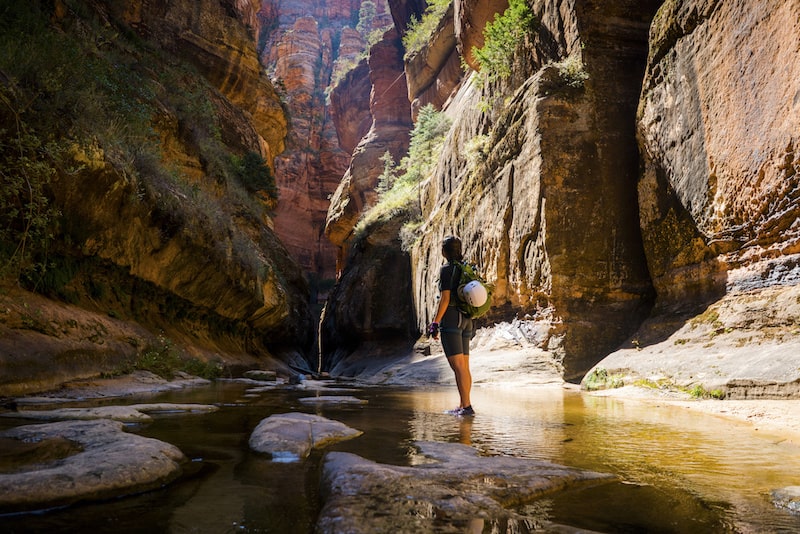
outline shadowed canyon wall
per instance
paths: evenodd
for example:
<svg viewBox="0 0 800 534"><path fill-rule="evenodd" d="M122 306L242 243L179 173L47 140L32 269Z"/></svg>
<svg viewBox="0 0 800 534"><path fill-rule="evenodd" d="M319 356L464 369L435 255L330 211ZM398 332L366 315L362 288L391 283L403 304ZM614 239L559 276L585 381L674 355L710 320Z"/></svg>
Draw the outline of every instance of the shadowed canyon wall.
<svg viewBox="0 0 800 534"><path fill-rule="evenodd" d="M39 151L42 163L54 165L46 190L57 213L52 219L54 236L44 258L20 263L26 285L49 298L8 286L3 292L3 317L0 323L0 390L6 395L52 387L68 379L120 370L144 352L171 350L164 338L202 360L277 365L277 359L303 366L314 339L307 286L300 269L271 229L263 186L245 179L269 177L272 158L283 150L288 125L280 101L258 60L256 46L258 2L179 1L167 3L130 2L68 2L15 4L5 15L21 13L19 27L30 23L34 29L15 46L35 62L41 52L38 42L59 42L58 50L46 49L41 62L74 51L74 56L58 69L25 69L24 62L3 66L4 126L14 125L11 110L24 105L25 124L11 130L30 140L46 129L51 147L66 146L66 151ZM56 120L51 103L64 103ZM45 276L38 275L36 265L46 266ZM241 161L257 161L256 166L244 167Z"/></svg>

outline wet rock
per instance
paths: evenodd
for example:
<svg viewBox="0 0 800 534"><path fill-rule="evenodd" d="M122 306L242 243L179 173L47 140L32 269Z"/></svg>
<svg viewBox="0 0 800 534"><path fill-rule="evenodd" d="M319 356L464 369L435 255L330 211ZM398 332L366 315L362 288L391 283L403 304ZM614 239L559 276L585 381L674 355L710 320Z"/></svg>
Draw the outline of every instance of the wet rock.
<svg viewBox="0 0 800 534"><path fill-rule="evenodd" d="M334 452L326 454L323 471L322 488L324 504L317 526L318 532L461 532L475 528L481 531L491 525L501 525L509 531L517 531L514 527L535 525L546 530L556 527L539 519L525 516L513 509L549 493L582 483L612 480L614 476L565 467L547 462L509 457L481 457L475 449L461 444L421 442L419 446L424 455L432 459L431 463L410 467L378 464L349 453Z"/></svg>
<svg viewBox="0 0 800 534"><path fill-rule="evenodd" d="M249 442L250 448L258 452L270 454L275 461L295 461L307 457L312 449L321 448L327 445L359 436L362 432L349 427L339 422L330 420L320 416L300 413L275 414L262 420L252 433Z"/></svg>
<svg viewBox="0 0 800 534"><path fill-rule="evenodd" d="M787 509L795 513L800 514L800 486L790 486L785 488L774 490L772 493L772 497L774 504L778 507Z"/></svg>
<svg viewBox="0 0 800 534"><path fill-rule="evenodd" d="M299 399L300 402L304 404L367 404L368 401L351 396L343 396L327 395L329 396L307 397Z"/></svg>
<svg viewBox="0 0 800 534"><path fill-rule="evenodd" d="M270 370L251 370L244 373L244 377L260 381L275 381L277 377L276 371Z"/></svg>
<svg viewBox="0 0 800 534"><path fill-rule="evenodd" d="M24 410L0 414L0 416L29 419L55 421L109 419L122 422L149 422L153 418L147 414L158 413L162 414L191 413L207 413L217 411L219 407L211 405L159 403L155 404L141 404L126 406L112 406L77 408L66 408L51 410Z"/></svg>
<svg viewBox="0 0 800 534"><path fill-rule="evenodd" d="M124 432L122 422L103 420L99 421L71 421L18 427L0 434L4 442L10 439L26 443L36 443L48 440L68 441L76 445L66 457L42 463L34 463L14 473L0 474L0 513L31 510L70 504L83 500L97 500L135 493L158 487L173 479L179 474L185 458L181 451L172 445L153 439Z"/></svg>

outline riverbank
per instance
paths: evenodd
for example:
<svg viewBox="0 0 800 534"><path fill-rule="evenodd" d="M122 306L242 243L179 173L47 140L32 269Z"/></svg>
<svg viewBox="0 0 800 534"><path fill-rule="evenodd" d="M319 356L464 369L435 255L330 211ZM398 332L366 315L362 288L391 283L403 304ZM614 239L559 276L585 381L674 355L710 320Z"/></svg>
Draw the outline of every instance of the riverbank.
<svg viewBox="0 0 800 534"><path fill-rule="evenodd" d="M792 398L777 399L771 398L733 399L693 398L686 388L677 388L671 383L656 387L653 381L634 381L629 377L642 372L629 368L623 386L584 392L588 395L611 397L627 402L645 402L657 408L661 406L679 407L728 419L787 442L800 445L800 399ZM481 329L475 339L471 359L474 388L515 388L561 387L579 391L579 385L565 383L560 377L560 369L552 354L536 347L527 340L524 323L499 324L491 329ZM427 387L436 386L455 386L452 373L437 341L421 340L412 352L399 356L375 357L374 353L347 359L360 370L351 380L365 386ZM141 396L171 389L195 387L209 382L184 375L169 382L147 372L139 371L131 374L109 378L86 379L67 383L57 390L17 399L17 404L68 401L83 399L123 397L133 395ZM647 351L636 351L637 360L646 370L659 355L654 347ZM709 364L699 352L694 355L696 369Z"/></svg>

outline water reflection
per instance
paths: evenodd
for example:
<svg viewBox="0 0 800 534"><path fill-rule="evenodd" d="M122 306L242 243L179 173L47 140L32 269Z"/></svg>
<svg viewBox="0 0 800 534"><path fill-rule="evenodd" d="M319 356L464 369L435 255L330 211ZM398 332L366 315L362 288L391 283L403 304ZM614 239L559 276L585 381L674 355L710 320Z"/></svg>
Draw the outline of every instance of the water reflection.
<svg viewBox="0 0 800 534"><path fill-rule="evenodd" d="M620 482L580 488L522 505L520 513L578 527L608 532L800 532L800 518L775 508L768 497L772 489L800 484L800 451L791 445L776 443L740 424L682 409L584 395L554 387L514 390L475 388L472 395L477 414L474 418L461 418L443 413L458 401L454 388L431 390L369 389L343 393L368 400L368 405L306 405L298 400L315 393L307 391L269 390L253 394L246 385L220 383L208 389L168 393L152 401L216 403L222 407L216 414L157 417L154 422L131 430L178 445L192 461L185 478L159 491L109 502L83 505L39 515L0 518L0 532L74 532L76 524L92 532L312 532L320 506L319 479L322 451L299 463L281 464L247 450L249 434L265 416L293 411L314 413L340 421L365 433L360 437L325 449L351 452L376 462L409 466L429 462L414 446L414 441L444 441L472 445L483 455L511 455L617 474ZM528 531L536 526L475 524L461 526L478 532L500 527ZM30 422L7 420L4 425Z"/></svg>

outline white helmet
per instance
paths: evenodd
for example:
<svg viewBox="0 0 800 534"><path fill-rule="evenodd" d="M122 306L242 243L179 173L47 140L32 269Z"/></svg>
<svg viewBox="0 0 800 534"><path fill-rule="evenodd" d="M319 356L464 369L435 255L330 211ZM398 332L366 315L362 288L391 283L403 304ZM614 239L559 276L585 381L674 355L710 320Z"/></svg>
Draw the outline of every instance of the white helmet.
<svg viewBox="0 0 800 534"><path fill-rule="evenodd" d="M471 306L475 307L479 307L486 303L488 296L485 287L476 279L465 284L461 292L462 299Z"/></svg>

